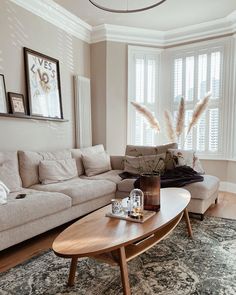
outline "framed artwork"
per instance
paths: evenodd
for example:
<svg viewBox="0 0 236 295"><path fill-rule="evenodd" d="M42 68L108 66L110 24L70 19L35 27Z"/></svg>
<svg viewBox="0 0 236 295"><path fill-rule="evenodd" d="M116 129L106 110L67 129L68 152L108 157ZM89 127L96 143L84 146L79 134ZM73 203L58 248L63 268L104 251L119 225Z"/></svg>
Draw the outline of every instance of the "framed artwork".
<svg viewBox="0 0 236 295"><path fill-rule="evenodd" d="M8 92L8 95L12 112L14 114L20 114L25 115L26 113L26 109L24 101L24 96L21 94L16 93Z"/></svg>
<svg viewBox="0 0 236 295"><path fill-rule="evenodd" d="M4 75L0 74L0 113L8 113L8 105L7 100L6 89Z"/></svg>
<svg viewBox="0 0 236 295"><path fill-rule="evenodd" d="M56 118L63 119L62 103L61 98L60 75L59 65L59 61L53 58L37 52L27 48L24 48L25 70L26 74L27 90L29 103L30 115L35 116L39 116L51 118Z"/></svg>

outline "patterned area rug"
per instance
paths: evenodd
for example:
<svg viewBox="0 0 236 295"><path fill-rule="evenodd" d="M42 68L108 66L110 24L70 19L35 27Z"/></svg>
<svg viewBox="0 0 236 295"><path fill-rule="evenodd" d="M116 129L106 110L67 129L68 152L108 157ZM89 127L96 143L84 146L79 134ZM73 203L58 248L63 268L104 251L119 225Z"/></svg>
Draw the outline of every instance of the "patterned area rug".
<svg viewBox="0 0 236 295"><path fill-rule="evenodd" d="M187 237L185 223L181 222L169 237L146 252L128 263L132 294L141 295L231 295L236 294L236 221L209 217L202 222L191 219L195 239L191 240ZM69 260L56 257L51 250L30 260L25 263L14 268L7 272L0 274L0 294L24 295L28 294L47 295L61 294L74 295L121 295L122 291L119 269L87 258L80 260L78 264L76 285L70 289L66 285L69 267Z"/></svg>

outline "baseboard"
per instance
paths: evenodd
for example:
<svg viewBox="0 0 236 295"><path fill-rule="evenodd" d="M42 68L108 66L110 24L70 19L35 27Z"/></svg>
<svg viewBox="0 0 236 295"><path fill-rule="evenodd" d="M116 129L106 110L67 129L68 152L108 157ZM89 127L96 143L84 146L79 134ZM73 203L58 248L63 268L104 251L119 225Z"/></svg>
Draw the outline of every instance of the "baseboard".
<svg viewBox="0 0 236 295"><path fill-rule="evenodd" d="M220 182L220 186L219 190L222 191L223 191L236 194L236 183L226 182L222 181Z"/></svg>

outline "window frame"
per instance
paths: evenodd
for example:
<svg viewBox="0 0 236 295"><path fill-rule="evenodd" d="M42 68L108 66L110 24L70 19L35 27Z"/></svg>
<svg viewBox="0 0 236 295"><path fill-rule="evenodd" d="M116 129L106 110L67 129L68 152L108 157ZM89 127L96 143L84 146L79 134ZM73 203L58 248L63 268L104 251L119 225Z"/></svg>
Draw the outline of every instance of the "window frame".
<svg viewBox="0 0 236 295"><path fill-rule="evenodd" d="M157 66L156 71L155 87L156 89L154 106L155 110L155 116L158 117L159 113L159 108L160 100L159 102L160 92L160 75L161 59L161 55L162 49L150 47L128 45L128 95L127 104L128 102L127 111L127 120L128 124L127 135L127 144L135 144L135 124L133 124L135 117L135 110L131 103L134 99L135 93L135 82L136 78L135 69L135 58L137 55L141 55L145 57L145 59L149 57L154 57ZM150 104L149 106L148 103L145 103L145 94L144 97L144 105L150 108ZM157 136L155 133L154 143L157 144ZM145 87L146 83L144 83L144 88ZM143 92L145 93L146 88Z"/></svg>
<svg viewBox="0 0 236 295"><path fill-rule="evenodd" d="M199 55L203 54L207 54L207 91L210 90L210 75L211 67L209 66L212 62L208 60L212 52L221 52L221 56L220 65L221 69L220 76L221 74L220 81L221 81L220 90L219 100L210 100L209 107L207 111L209 114L209 109L213 109L215 105L220 110L219 117L219 129L218 152L210 152L209 150L202 152L197 150L197 154L203 159L216 159L225 158L225 150L224 146L225 138L225 124L224 120L225 114L225 89L226 87L225 78L226 67L225 69L226 61L225 55L226 50L225 49L227 43L225 40L220 42L201 42L204 44L192 44L182 47L178 49L171 50L171 69L170 67L171 75L171 83L170 100L171 112L173 113L177 110L178 104L175 100L174 93L175 63L175 59L179 58L183 58L183 67L182 90L184 98L186 94L185 83L186 78L185 75L186 64L185 63L186 57L194 56L194 90L193 101L186 101L186 110L192 110L194 105L198 102L198 59ZM193 128L193 150L196 150L197 145L196 140L197 137L196 132L196 128ZM209 145L209 140L207 135L206 145ZM209 124L207 124L205 128L209 129ZM206 134L210 133L206 131Z"/></svg>

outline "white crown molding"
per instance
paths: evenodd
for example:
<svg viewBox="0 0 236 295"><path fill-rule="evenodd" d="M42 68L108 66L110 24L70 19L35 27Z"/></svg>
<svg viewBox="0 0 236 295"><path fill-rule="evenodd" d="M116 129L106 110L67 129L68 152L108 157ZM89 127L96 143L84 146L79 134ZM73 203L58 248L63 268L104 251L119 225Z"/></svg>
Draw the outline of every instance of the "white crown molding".
<svg viewBox="0 0 236 295"><path fill-rule="evenodd" d="M213 21L205 22L200 24L188 26L172 30L166 31L161 31L144 29L124 26L111 25L107 24L97 26L93 27L92 36L92 43L98 43L96 42L106 41L123 42L127 43L149 45L162 47L171 46L187 42L191 42L208 38L212 38L229 34L232 34L236 32L236 10L229 15L224 18L218 19Z"/></svg>
<svg viewBox="0 0 236 295"><path fill-rule="evenodd" d="M226 182L221 181L220 184L220 186L219 190L222 191L228 192L231 193L236 194L236 183Z"/></svg>
<svg viewBox="0 0 236 295"><path fill-rule="evenodd" d="M91 36L92 26L91 26L56 3L51 0L9 0L16 4L36 15L67 32L76 37L88 43L92 42L91 41Z"/></svg>
<svg viewBox="0 0 236 295"><path fill-rule="evenodd" d="M164 32L160 31L153 30L149 30L145 29L132 27L105 24L93 27L92 36L92 43L95 43L103 41L110 41L127 43L158 46L163 46L164 42Z"/></svg>
<svg viewBox="0 0 236 295"><path fill-rule="evenodd" d="M105 24L93 27L58 4L52 0L9 0L36 15L51 23L72 35L88 43L95 43L103 41L110 41L152 46L163 47L172 46L187 42L191 42L208 38L212 38L228 34L232 34L236 32L236 10L227 16L223 18L208 22L167 31L162 31L145 29L133 27L121 26Z"/></svg>

